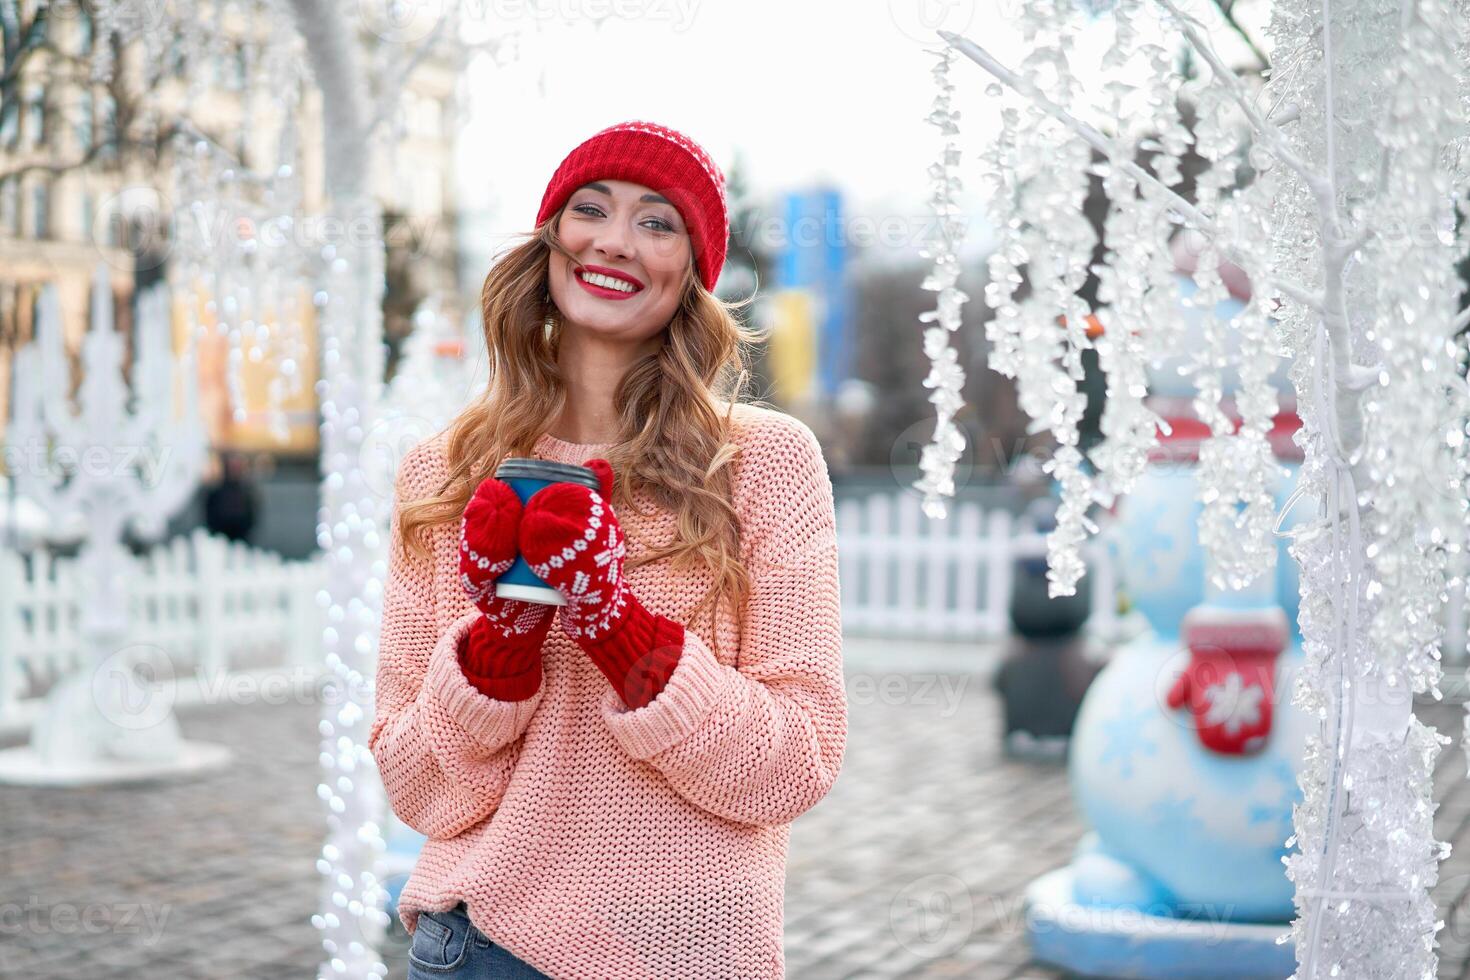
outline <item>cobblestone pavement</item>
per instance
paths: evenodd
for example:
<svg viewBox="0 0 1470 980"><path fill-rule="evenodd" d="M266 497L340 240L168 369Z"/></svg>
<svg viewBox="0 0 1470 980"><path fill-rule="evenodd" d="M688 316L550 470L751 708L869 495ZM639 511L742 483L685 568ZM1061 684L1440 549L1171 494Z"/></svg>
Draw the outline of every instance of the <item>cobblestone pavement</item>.
<svg viewBox="0 0 1470 980"><path fill-rule="evenodd" d="M792 827L785 931L788 973L792 980L960 977L1011 980L1065 976L1030 961L1022 925L1022 890L1039 873L1065 863L1082 831L1062 765L1011 760L999 749L1000 708L987 684L988 656L974 649L855 643L849 646L850 739L843 772L829 796ZM0 979L17 980L56 978L310 978L321 955L310 917L317 909L320 879L313 866L325 826L315 794L318 706L308 703L181 708L178 715L187 736L233 745L240 760L230 771L181 783L106 789L0 789ZM1455 852L1441 867L1441 978L1470 977L1470 845L1470 799L1463 755L1451 744L1439 756L1436 837L1457 842ZM1422 709L1425 719L1453 737L1460 733L1461 707L1445 704ZM405 976L401 952L390 959L392 978Z"/></svg>

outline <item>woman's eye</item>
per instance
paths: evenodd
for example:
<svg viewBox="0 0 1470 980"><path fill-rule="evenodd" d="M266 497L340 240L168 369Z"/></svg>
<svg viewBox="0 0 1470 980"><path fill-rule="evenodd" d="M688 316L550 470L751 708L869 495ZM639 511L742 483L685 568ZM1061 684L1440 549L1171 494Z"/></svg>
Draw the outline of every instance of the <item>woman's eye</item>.
<svg viewBox="0 0 1470 980"><path fill-rule="evenodd" d="M605 217L601 209L596 205L591 203L584 203L571 208L572 211L589 216ZM677 230L670 222L660 217L651 217L646 220L656 223L656 231L668 233Z"/></svg>

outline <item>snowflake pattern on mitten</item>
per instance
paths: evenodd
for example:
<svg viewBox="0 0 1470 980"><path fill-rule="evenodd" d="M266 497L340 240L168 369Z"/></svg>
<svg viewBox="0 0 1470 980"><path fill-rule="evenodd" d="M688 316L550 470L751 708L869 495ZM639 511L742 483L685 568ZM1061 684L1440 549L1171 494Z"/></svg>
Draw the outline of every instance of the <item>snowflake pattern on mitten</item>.
<svg viewBox="0 0 1470 980"><path fill-rule="evenodd" d="M607 500L612 490L612 470L604 459L592 459L585 465L598 474L602 491L568 482L549 485L530 498L521 522L520 552L537 576L565 596L559 619L564 633L579 645L631 708L641 707L653 699L668 681L679 661L685 637L683 624L647 610L625 582L626 541L615 513Z"/></svg>
<svg viewBox="0 0 1470 980"><path fill-rule="evenodd" d="M595 640L610 634L627 608L627 590L623 570L627 549L621 528L598 491L570 484L561 484L544 489L542 493L563 490L553 498L538 502L538 509L566 505L585 515L585 528L565 540L557 549L530 566L535 574L563 593L568 603L561 609L562 629L573 639ZM563 528L572 527L572 521L560 522Z"/></svg>
<svg viewBox="0 0 1470 980"><path fill-rule="evenodd" d="M462 515L460 537L460 579L465 592L475 606L479 608L496 634L507 639L532 636L548 624L555 613L549 604L496 596L496 582L512 565L516 556L516 533L521 511L520 501L509 485L498 479L488 478L480 484Z"/></svg>

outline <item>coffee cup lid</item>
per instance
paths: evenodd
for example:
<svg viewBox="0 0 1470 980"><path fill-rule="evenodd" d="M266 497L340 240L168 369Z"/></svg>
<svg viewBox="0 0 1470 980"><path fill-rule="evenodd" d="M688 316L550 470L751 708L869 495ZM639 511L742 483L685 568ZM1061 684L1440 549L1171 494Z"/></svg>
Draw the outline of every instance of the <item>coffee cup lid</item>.
<svg viewBox="0 0 1470 980"><path fill-rule="evenodd" d="M596 490L601 490L601 483L595 471L581 465L541 459L512 457L502 461L494 474L499 479L522 478L560 482L571 482Z"/></svg>

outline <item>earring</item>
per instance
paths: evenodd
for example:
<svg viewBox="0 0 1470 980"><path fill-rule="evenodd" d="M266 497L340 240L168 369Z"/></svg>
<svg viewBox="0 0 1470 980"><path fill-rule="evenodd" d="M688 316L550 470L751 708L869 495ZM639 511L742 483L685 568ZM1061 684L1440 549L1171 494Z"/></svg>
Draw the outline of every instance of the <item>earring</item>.
<svg viewBox="0 0 1470 980"><path fill-rule="evenodd" d="M555 327L555 318L549 311L543 323L543 334L546 341L550 343Z"/></svg>

